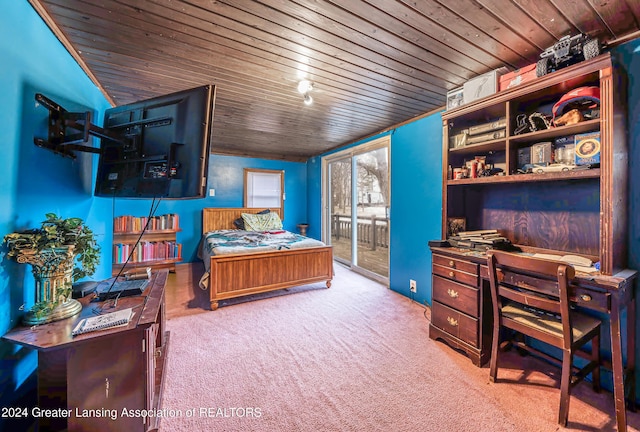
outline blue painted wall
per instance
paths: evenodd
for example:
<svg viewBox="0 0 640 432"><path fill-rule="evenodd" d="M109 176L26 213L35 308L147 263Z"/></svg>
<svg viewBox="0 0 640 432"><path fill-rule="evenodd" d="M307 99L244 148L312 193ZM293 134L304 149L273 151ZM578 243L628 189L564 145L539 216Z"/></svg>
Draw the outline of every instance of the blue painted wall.
<svg viewBox="0 0 640 432"><path fill-rule="evenodd" d="M47 110L35 104L34 94L39 91L71 111L84 107L101 113L110 105L26 1L4 2L0 22L0 55L4 64L0 69L0 146L2 150L0 161L0 236L15 230L39 225L47 212L54 212L64 217L75 216L83 218L101 239L112 227L102 216L105 209L100 202L94 201L91 194L92 167L94 160L89 156L74 161L57 156L33 145L33 137L46 132ZM0 406L11 406L17 401L32 397L35 383L33 372L37 363L35 352L0 341ZM0 276L0 333L4 334L7 330L16 325L22 313L19 309L24 302L29 307L33 302L33 282L29 267L3 260ZM104 262L98 269L97 277L106 276L111 266ZM0 430L4 428L4 419L0 419Z"/></svg>
<svg viewBox="0 0 640 432"><path fill-rule="evenodd" d="M207 207L243 207L243 184L244 168L253 168L275 170L285 170L285 190L286 198L284 204L283 227L291 231L297 231L296 225L307 220L307 162L289 162L283 161L213 155L210 160L208 186L216 190L216 196L207 199L205 203Z"/></svg>
<svg viewBox="0 0 640 432"><path fill-rule="evenodd" d="M391 174L392 193L391 197L390 272L390 288L410 297L409 279L416 280L417 291L413 298L420 303L431 303L431 253L428 247L428 240L441 239L442 200L442 120L439 113L421 119L398 128L392 135Z"/></svg>

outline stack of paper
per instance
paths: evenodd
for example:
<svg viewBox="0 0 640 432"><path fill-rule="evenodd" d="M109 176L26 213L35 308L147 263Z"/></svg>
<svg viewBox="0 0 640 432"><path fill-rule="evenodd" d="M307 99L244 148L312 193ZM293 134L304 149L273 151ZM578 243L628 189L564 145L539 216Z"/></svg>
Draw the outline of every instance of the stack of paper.
<svg viewBox="0 0 640 432"><path fill-rule="evenodd" d="M125 309L105 314L87 318L81 319L73 330L71 335L75 336L81 334L98 330L127 325L133 314L132 308Z"/></svg>
<svg viewBox="0 0 640 432"><path fill-rule="evenodd" d="M463 231L454 236L448 238L449 243L456 247L480 250L486 250L501 244L507 243L510 241L504 237L495 229L488 229L486 230Z"/></svg>

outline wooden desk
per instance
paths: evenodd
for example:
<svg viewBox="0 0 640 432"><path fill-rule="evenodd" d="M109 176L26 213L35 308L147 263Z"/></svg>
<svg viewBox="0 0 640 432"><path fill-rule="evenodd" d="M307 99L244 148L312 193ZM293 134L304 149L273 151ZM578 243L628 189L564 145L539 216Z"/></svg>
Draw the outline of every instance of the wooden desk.
<svg viewBox="0 0 640 432"><path fill-rule="evenodd" d="M157 428L158 417L122 416L122 410L158 410L160 407L169 334L164 329L165 320L164 293L168 270L161 270L152 274L149 285L142 295L120 298L116 307L111 307L112 301L100 302L91 302L92 295L79 299L83 306L81 314L70 318L34 327L17 327L2 337L7 340L38 350L38 405L35 409L52 409L62 417L44 416L38 418L40 430L99 431L147 431ZM72 337L70 333L79 319L93 316L101 311L106 313L132 307L134 314L128 325L84 334Z"/></svg>
<svg viewBox="0 0 640 432"><path fill-rule="evenodd" d="M490 358L492 318L486 303L491 300L488 294L488 271L484 254L463 249L432 247L433 259L433 276L434 295L430 335L431 339L440 339L465 352L479 367ZM626 431L625 387L628 388L628 398L631 410L635 411L635 321L636 309L633 282L637 275L637 271L626 269L612 276L577 275L572 284L571 300L575 305L607 314L610 322L611 352L611 365L603 364L613 370L613 391L615 402L617 431ZM621 323L621 313L626 307L627 311L626 329L627 333L627 356L626 379L623 358ZM467 315L474 298L478 303L473 309L477 314ZM446 294L437 296L436 291L451 290L456 296ZM444 315L452 311L458 315L452 318ZM448 318L457 325L450 328ZM470 328L464 329L465 322Z"/></svg>

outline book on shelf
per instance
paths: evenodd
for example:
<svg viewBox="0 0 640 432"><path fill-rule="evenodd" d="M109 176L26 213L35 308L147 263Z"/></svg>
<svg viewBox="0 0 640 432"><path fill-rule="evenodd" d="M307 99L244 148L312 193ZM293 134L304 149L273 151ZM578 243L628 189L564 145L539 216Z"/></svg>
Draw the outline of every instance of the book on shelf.
<svg viewBox="0 0 640 432"><path fill-rule="evenodd" d="M146 226L148 231L175 230L179 230L179 215L172 213L158 216L154 216L150 218L146 217L137 217L128 215L120 216L114 218L114 232L118 233L135 232L141 232Z"/></svg>
<svg viewBox="0 0 640 432"><path fill-rule="evenodd" d="M470 242L481 243L491 245L497 244L500 243L505 242L508 240L506 238L502 237L492 237L490 238L469 238L468 240L472 241Z"/></svg>
<svg viewBox="0 0 640 432"><path fill-rule="evenodd" d="M458 236L463 239L473 237L484 237L488 236L499 235L498 231L494 229L490 229L492 230L482 230L472 231L458 232L457 235Z"/></svg>
<svg viewBox="0 0 640 432"><path fill-rule="evenodd" d="M123 263L131 256L129 262L142 262L160 260L182 260L182 244L172 241L159 241L155 242L141 241L132 252L133 244L125 243L115 243L113 246L113 253L114 263Z"/></svg>
<svg viewBox="0 0 640 432"><path fill-rule="evenodd" d="M133 314L132 308L128 308L117 311L82 319L77 324L72 331L72 336L78 335L94 331L128 325L129 322Z"/></svg>

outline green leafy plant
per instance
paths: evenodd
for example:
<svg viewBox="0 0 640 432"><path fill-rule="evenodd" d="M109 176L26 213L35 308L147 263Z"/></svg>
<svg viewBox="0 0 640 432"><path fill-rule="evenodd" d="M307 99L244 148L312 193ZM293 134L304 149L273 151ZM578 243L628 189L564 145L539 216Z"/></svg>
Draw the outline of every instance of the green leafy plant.
<svg viewBox="0 0 640 432"><path fill-rule="evenodd" d="M40 319L51 313L54 308L53 303L41 301L34 304L30 310L36 318Z"/></svg>
<svg viewBox="0 0 640 432"><path fill-rule="evenodd" d="M6 256L12 258L18 258L21 254L28 255L48 253L55 248L63 248L67 246L74 246L74 261L73 278L74 282L87 276L93 275L100 260L100 249L93 232L80 218L61 218L54 213L46 213L46 218L41 224L40 228L32 229L8 234L3 237L7 250Z"/></svg>

